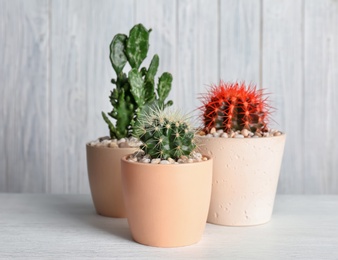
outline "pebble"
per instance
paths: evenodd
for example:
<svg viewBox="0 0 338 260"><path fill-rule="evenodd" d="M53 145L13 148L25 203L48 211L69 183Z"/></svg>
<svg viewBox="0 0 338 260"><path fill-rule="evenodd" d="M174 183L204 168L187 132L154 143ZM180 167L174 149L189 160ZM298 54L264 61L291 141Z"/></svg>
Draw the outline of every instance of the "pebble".
<svg viewBox="0 0 338 260"><path fill-rule="evenodd" d="M170 164L174 164L175 162L175 160L171 158L168 158L168 160Z"/></svg>
<svg viewBox="0 0 338 260"><path fill-rule="evenodd" d="M223 138L228 138L228 134L226 133L224 133L220 136Z"/></svg>
<svg viewBox="0 0 338 260"><path fill-rule="evenodd" d="M204 131L200 131L199 130L198 135L203 136L205 136L206 135Z"/></svg>
<svg viewBox="0 0 338 260"><path fill-rule="evenodd" d="M282 133L278 131L274 133L273 136L280 136L281 134Z"/></svg>
<svg viewBox="0 0 338 260"><path fill-rule="evenodd" d="M161 159L160 164L169 164L171 163L167 160L162 160Z"/></svg>
<svg viewBox="0 0 338 260"><path fill-rule="evenodd" d="M140 161L140 162L145 163L150 163L151 160L147 158L142 158Z"/></svg>
<svg viewBox="0 0 338 260"><path fill-rule="evenodd" d="M129 143L133 143L132 142L136 143L140 142L138 138L134 137L130 137L129 139Z"/></svg>
<svg viewBox="0 0 338 260"><path fill-rule="evenodd" d="M242 128L241 133L244 137L247 137L249 135L249 131L247 129L243 129Z"/></svg>
<svg viewBox="0 0 338 260"><path fill-rule="evenodd" d="M200 161L202 158L202 154L195 152L193 152L191 156L193 159Z"/></svg>
<svg viewBox="0 0 338 260"><path fill-rule="evenodd" d="M127 142L120 142L119 144L118 142L118 147L121 148L129 148L130 147Z"/></svg>
<svg viewBox="0 0 338 260"><path fill-rule="evenodd" d="M212 134L214 138L215 137L219 137L220 135L221 134L216 132Z"/></svg>
<svg viewBox="0 0 338 260"><path fill-rule="evenodd" d="M126 139L125 138L121 138L121 139L117 141L118 144L126 142Z"/></svg>
<svg viewBox="0 0 338 260"><path fill-rule="evenodd" d="M234 138L235 134L236 135L234 131L231 130L229 134L227 135L231 138Z"/></svg>
<svg viewBox="0 0 338 260"><path fill-rule="evenodd" d="M207 134L206 137L213 137L213 135L211 134Z"/></svg>
<svg viewBox="0 0 338 260"><path fill-rule="evenodd" d="M90 143L91 146L95 146L101 143L98 141L93 141L91 142Z"/></svg>
<svg viewBox="0 0 338 260"><path fill-rule="evenodd" d="M126 140L127 143L129 147L140 147L142 144L142 142L138 139L134 137L130 137L132 138L129 138L129 140Z"/></svg>
<svg viewBox="0 0 338 260"><path fill-rule="evenodd" d="M102 146L102 147L107 145L103 144L105 143L100 142L95 145L96 146L98 147Z"/></svg>
<svg viewBox="0 0 338 260"><path fill-rule="evenodd" d="M148 154L142 156L144 157L142 158L151 159L151 156ZM143 153L144 155L144 150Z"/></svg>
<svg viewBox="0 0 338 260"><path fill-rule="evenodd" d="M139 158L143 157L145 153L143 150L139 150L135 152L134 152L132 156Z"/></svg>
<svg viewBox="0 0 338 260"><path fill-rule="evenodd" d="M129 156L128 161L134 162L137 162L138 161L136 157L130 157Z"/></svg>
<svg viewBox="0 0 338 260"><path fill-rule="evenodd" d="M207 161L209 159L207 157L203 157L202 160L203 161Z"/></svg>
<svg viewBox="0 0 338 260"><path fill-rule="evenodd" d="M210 134L216 133L216 129L214 127L210 130Z"/></svg>
<svg viewBox="0 0 338 260"><path fill-rule="evenodd" d="M101 145L104 146L109 146L111 142L111 140L103 140L105 141L101 142Z"/></svg>
<svg viewBox="0 0 338 260"><path fill-rule="evenodd" d="M140 142L127 142L126 145L127 143L127 147L135 148L134 147L136 148L138 147L143 143Z"/></svg>
<svg viewBox="0 0 338 260"><path fill-rule="evenodd" d="M195 161L193 159L189 158L188 161L188 163L193 163Z"/></svg>
<svg viewBox="0 0 338 260"><path fill-rule="evenodd" d="M244 138L244 135L240 134L237 134L233 137L236 138Z"/></svg>
<svg viewBox="0 0 338 260"><path fill-rule="evenodd" d="M118 148L118 146L116 142L110 142L108 146L108 147L113 148Z"/></svg>
<svg viewBox="0 0 338 260"><path fill-rule="evenodd" d="M158 164L162 161L161 160L160 158L155 158L157 159L152 159L151 162L151 164Z"/></svg>
<svg viewBox="0 0 338 260"><path fill-rule="evenodd" d="M224 133L223 129L219 129L218 131L217 129L217 133L221 134Z"/></svg>

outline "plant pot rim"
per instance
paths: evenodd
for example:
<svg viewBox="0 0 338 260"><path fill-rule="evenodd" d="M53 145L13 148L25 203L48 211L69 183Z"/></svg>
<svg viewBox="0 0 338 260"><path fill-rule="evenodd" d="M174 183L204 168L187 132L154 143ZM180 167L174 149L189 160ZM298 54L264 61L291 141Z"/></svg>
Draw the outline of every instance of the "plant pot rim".
<svg viewBox="0 0 338 260"><path fill-rule="evenodd" d="M253 140L257 141L259 140L270 139L286 137L286 133L283 132L281 135L275 136L264 137L252 138L233 138L227 137L229 138L217 137L212 137L204 135L204 136L199 135L195 135L196 138L213 139L219 140L217 139L230 140L246 140L244 141Z"/></svg>
<svg viewBox="0 0 338 260"><path fill-rule="evenodd" d="M154 167L158 166L169 167L187 167L190 165L194 165L203 163L212 162L213 161L212 157L205 155L201 155L209 159L205 161L201 161L189 163L171 164L159 164L161 163L156 164L148 163L136 162L130 161L126 159L129 156L133 154L129 154L127 155L122 157L121 160L122 161L123 161L130 164L141 165L147 167Z"/></svg>

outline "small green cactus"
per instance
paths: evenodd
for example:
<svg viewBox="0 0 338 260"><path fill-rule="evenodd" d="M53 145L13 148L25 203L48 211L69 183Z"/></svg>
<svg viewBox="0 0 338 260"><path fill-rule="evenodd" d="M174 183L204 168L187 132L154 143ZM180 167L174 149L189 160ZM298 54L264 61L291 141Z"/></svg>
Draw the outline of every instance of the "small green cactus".
<svg viewBox="0 0 338 260"><path fill-rule="evenodd" d="M150 108L143 111L142 115L139 118L135 127L134 135L143 142L141 149L152 158L157 158L166 159L171 158L175 160L179 159L182 155L189 156L196 147L194 140L195 132L191 130L186 117L177 112L167 111L169 110L164 111L159 108Z"/></svg>
<svg viewBox="0 0 338 260"><path fill-rule="evenodd" d="M172 79L172 75L166 71L160 76L155 93L155 77L159 64L159 59L158 55L154 55L148 69L145 67L140 68L141 64L147 56L149 45L149 37L151 30L147 30L142 24L137 24L130 30L129 37L123 34L116 34L110 45L110 60L118 78L111 81L117 87L111 91L110 99L113 109L108 115L116 120L115 126L110 120L106 114L102 112L103 118L108 125L111 138L119 139L132 136L135 122L139 114L142 110L144 106L154 103L158 105L161 109L173 105L172 101L165 102L171 89ZM123 70L127 62L130 64L131 69L126 75Z"/></svg>

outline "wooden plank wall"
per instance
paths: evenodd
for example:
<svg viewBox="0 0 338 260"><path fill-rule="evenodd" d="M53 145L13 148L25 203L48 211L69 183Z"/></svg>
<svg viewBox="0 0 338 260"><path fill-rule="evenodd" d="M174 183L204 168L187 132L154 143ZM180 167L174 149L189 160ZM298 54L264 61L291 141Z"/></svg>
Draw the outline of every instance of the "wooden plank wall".
<svg viewBox="0 0 338 260"><path fill-rule="evenodd" d="M0 125L0 192L45 192L48 175L48 156L50 152L48 144L50 136L49 115L49 61L49 54L48 47L50 34L49 27L49 6L47 1L34 0L30 1L6 1L0 0L0 84L1 88L0 95Z"/></svg>
<svg viewBox="0 0 338 260"><path fill-rule="evenodd" d="M111 87L110 80L114 75L109 59L109 44L114 34L121 32L126 33L137 22L153 29L149 57L156 53L160 56L160 72L169 71L174 75L174 86L170 96L181 109L196 115L195 109L199 106L198 94L205 91L207 86L222 79L226 81L243 80L256 84L271 94L272 105L276 107L274 127L287 132L287 141L278 190L279 193L338 194L338 143L336 125L338 106L338 1L332 0L252 0L172 0L98 0L0 0L0 192L75 193L89 193L86 168L85 142L108 133L107 128L100 115L101 111L110 111L110 106L108 98Z"/></svg>

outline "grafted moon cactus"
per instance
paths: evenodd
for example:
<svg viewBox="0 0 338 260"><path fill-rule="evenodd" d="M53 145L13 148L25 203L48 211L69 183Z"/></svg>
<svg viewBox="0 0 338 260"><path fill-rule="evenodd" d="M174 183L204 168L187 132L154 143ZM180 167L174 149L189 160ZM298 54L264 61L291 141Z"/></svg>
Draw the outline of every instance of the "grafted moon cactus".
<svg viewBox="0 0 338 260"><path fill-rule="evenodd" d="M140 117L139 117L135 127L135 136L139 138L143 143L141 149L152 158L159 158L166 159L171 158L175 160L179 159L182 155L189 156L196 147L193 139L194 139L195 132L190 127L186 117L178 112L164 111L159 108L152 108L148 109L145 109Z"/></svg>
<svg viewBox="0 0 338 260"><path fill-rule="evenodd" d="M267 102L267 98L265 98L262 90L255 87L257 86L247 85L244 83L225 83L221 81L219 85L214 85L202 98L203 105L200 108L204 131L208 133L213 127L217 130L223 129L226 132L247 129L253 132L259 130L264 132L267 127L268 118L271 109Z"/></svg>

